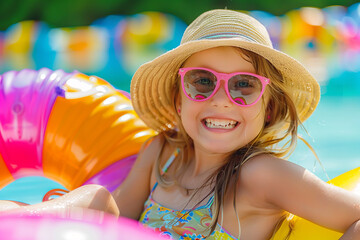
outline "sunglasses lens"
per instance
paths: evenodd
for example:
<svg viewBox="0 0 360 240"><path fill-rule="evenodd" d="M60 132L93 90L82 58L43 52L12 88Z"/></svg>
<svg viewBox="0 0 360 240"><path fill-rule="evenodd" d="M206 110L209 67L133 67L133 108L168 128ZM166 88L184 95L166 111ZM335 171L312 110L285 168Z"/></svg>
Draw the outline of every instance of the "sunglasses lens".
<svg viewBox="0 0 360 240"><path fill-rule="evenodd" d="M249 105L253 103L260 97L262 90L263 89L261 80L255 76L243 74L239 74L230 78L228 82L228 86L229 92L232 98L237 104L242 105Z"/></svg>
<svg viewBox="0 0 360 240"><path fill-rule="evenodd" d="M184 77L184 88L186 92L189 97L195 100L202 100L206 99L211 95L214 90L216 86L216 78L214 74L206 70L195 69L187 72L186 73Z"/></svg>

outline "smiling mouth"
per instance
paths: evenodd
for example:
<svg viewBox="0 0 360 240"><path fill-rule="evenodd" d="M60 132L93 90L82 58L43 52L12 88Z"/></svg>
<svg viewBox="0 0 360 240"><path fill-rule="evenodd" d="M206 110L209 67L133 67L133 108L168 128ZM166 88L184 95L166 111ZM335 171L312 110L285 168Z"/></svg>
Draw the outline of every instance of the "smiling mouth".
<svg viewBox="0 0 360 240"><path fill-rule="evenodd" d="M206 127L214 129L214 128L219 129L231 129L235 128L238 124L238 122L233 120L215 119L213 119L207 118L203 120L203 124L204 123Z"/></svg>

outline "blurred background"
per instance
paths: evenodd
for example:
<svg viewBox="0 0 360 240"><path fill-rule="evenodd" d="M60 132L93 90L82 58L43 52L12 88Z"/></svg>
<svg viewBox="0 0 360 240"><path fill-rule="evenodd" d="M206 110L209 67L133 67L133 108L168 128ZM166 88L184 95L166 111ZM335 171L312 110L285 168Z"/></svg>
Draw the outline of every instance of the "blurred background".
<svg viewBox="0 0 360 240"><path fill-rule="evenodd" d="M322 179L327 180L356 167L360 167L360 2L353 0L334 1L330 0L294 0L290 1L276 0L254 0L250 1L234 0L200 0L196 1L182 0L162 0L156 1L140 0L0 0L0 73L27 68L34 69L48 68L53 69L62 69L68 72L77 71L103 78L119 89L129 91L131 76L140 65L177 46L187 25L204 11L216 8L225 8L244 11L255 17L266 26L270 34L274 47L289 54L306 65L321 85L321 101L316 111L304 124L307 131L301 129L300 134L313 146L325 169L324 171L309 148L299 141L298 148L290 159L312 171Z"/></svg>
<svg viewBox="0 0 360 240"><path fill-rule="evenodd" d="M274 0L270 1L258 0L253 1L209 0L190 1L186 0L160 0L156 1L140 0L64 0L60 1L50 0L0 0L0 72L27 68L38 69L45 67L52 69L76 70L89 74L94 74L109 81L118 88L129 90L129 82L134 71L143 63L178 45L184 30L188 24L204 11L216 8L226 8L247 11L262 22L268 29L275 47L293 56L307 65L322 84L329 81L334 81L348 74L359 72L360 30L359 1L351 0L343 0L340 4L332 0L312 0L292 1ZM354 91L359 89L349 85L349 90L344 86L336 86L336 90ZM332 91L328 87L324 87L323 91Z"/></svg>
<svg viewBox="0 0 360 240"><path fill-rule="evenodd" d="M333 5L339 5L347 7L359 2L355 0L294 0L290 1L276 0L267 1L265 0L255 0L251 1L239 0L174 0L170 1L164 0L60 0L1 0L0 17L0 30L5 30L11 25L24 20L33 20L44 21L52 27L72 27L89 25L98 19L111 15L131 15L146 11L156 11L171 14L181 19L188 24L200 14L205 11L217 8L224 8L249 11L254 10L261 10L279 16L287 13L292 10L307 6L319 8L324 8Z"/></svg>

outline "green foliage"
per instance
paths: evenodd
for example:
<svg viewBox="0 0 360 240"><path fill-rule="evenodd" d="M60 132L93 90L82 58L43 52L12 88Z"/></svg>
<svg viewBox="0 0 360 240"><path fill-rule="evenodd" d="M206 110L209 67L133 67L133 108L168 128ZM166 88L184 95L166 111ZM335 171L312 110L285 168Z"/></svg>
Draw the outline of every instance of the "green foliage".
<svg viewBox="0 0 360 240"><path fill-rule="evenodd" d="M0 0L0 31L4 31L11 25L20 21L27 20L37 20L42 21L48 24L52 27L65 27L89 25L94 21L100 18L110 15L129 15L139 13L145 11L158 11L172 14L189 23L202 12L216 8L224 8L240 10L260 10L269 12L275 15L281 15L291 10L305 6L312 6L322 8L327 6L339 4L338 0L292 0L288 1L280 0L185 0ZM342 0L341 4L345 6L349 6L359 1L357 0Z"/></svg>

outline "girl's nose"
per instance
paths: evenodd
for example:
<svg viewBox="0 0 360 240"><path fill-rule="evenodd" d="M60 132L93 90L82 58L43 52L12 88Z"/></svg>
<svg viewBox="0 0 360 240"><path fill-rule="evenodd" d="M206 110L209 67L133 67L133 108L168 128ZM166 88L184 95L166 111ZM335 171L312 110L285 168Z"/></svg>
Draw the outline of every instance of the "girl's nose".
<svg viewBox="0 0 360 240"><path fill-rule="evenodd" d="M225 85L225 81L221 81L219 89L217 89L217 90L213 96L212 95L211 101L214 106L223 107L229 107L232 103L228 96L226 92Z"/></svg>

